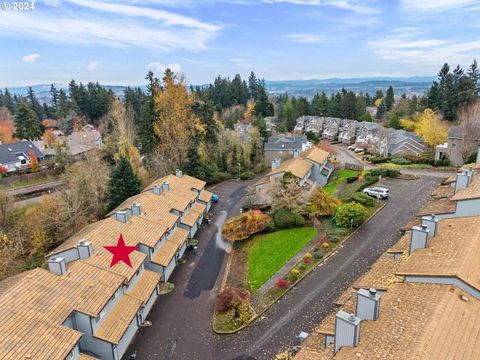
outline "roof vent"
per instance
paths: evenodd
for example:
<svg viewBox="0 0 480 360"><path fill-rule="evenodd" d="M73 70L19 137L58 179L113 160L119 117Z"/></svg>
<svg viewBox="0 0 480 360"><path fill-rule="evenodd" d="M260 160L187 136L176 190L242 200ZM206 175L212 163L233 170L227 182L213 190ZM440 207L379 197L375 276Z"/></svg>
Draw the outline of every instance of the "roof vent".
<svg viewBox="0 0 480 360"><path fill-rule="evenodd" d="M183 172L181 170L177 169L176 172L176 176L181 178L182 176L183 178Z"/></svg>
<svg viewBox="0 0 480 360"><path fill-rule="evenodd" d="M429 231L429 237L431 237L436 236L439 219L434 216L436 215L432 214L431 216L426 216L422 217L422 226L426 226L426 227Z"/></svg>
<svg viewBox="0 0 480 360"><path fill-rule="evenodd" d="M466 171L461 171L456 174L455 188L455 192L464 189L468 186L470 177Z"/></svg>
<svg viewBox="0 0 480 360"><path fill-rule="evenodd" d="M169 183L166 181L165 180L162 184L162 191L168 191L170 190Z"/></svg>
<svg viewBox="0 0 480 360"><path fill-rule="evenodd" d="M48 261L48 266L50 271L59 275L62 275L66 273L66 263L64 258L56 257L50 257Z"/></svg>
<svg viewBox="0 0 480 360"><path fill-rule="evenodd" d="M142 211L141 206L141 204L137 203L133 203L131 207L132 215L136 215L137 216L141 215Z"/></svg>
<svg viewBox="0 0 480 360"><path fill-rule="evenodd" d="M422 225L421 227L416 226L412 227L411 234L411 239L409 251L409 255L410 255L414 252L413 251L419 248L426 248L428 245L428 240L430 231L428 229L426 225Z"/></svg>
<svg viewBox="0 0 480 360"><path fill-rule="evenodd" d="M127 223L131 214L130 214L131 210L129 209L130 211L118 211L112 215L112 218L124 223Z"/></svg>
<svg viewBox="0 0 480 360"><path fill-rule="evenodd" d="M162 189L160 185L154 185L153 188L150 189L150 191L157 195L160 195L162 193Z"/></svg>
<svg viewBox="0 0 480 360"><path fill-rule="evenodd" d="M89 242L85 240L80 240L78 244L77 248L79 255L79 259L85 259L93 255L93 245Z"/></svg>

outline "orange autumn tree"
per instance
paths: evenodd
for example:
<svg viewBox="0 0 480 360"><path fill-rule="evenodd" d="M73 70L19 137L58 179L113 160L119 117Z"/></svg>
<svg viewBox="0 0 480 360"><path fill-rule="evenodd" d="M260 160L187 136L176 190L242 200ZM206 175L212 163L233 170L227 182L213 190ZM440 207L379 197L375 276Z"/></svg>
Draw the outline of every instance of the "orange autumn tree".
<svg viewBox="0 0 480 360"><path fill-rule="evenodd" d="M45 130L43 137L43 141L47 148L48 147L52 147L57 143L57 139L52 129L50 128L49 128Z"/></svg>
<svg viewBox="0 0 480 360"><path fill-rule="evenodd" d="M250 236L263 230L270 224L270 216L257 211L250 211L242 214L231 219L226 222L222 230L222 234L227 240L232 241L237 241L246 239Z"/></svg>
<svg viewBox="0 0 480 360"><path fill-rule="evenodd" d="M3 107L0 107L0 143L3 144L8 144L13 142L14 124L12 116L8 109Z"/></svg>
<svg viewBox="0 0 480 360"><path fill-rule="evenodd" d="M38 171L38 160L34 153L32 149L29 150L29 155L31 166L31 171L34 172Z"/></svg>

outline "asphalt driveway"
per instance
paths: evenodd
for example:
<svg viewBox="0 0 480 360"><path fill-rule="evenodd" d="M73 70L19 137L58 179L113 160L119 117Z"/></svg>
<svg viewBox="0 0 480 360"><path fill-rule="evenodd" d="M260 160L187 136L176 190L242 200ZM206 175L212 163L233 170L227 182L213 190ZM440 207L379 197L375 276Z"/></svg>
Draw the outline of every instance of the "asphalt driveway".
<svg viewBox="0 0 480 360"><path fill-rule="evenodd" d="M153 323L152 327L143 330L132 346L137 352L138 359L249 359L270 359L283 347L289 347L297 344L295 337L302 331L310 332L334 307L333 302L348 286L369 269L373 262L399 238L398 229L419 209L440 180L433 177L423 177L418 180L387 179L382 184L390 188L391 197L384 209L366 224L334 255L309 275L293 290L266 312L262 318L240 333L227 336L219 336L212 333L210 323L217 286L222 278L226 244L217 235L218 230L214 226L206 227L199 232L200 250L197 255L189 254L186 263L175 270L172 279L176 286L173 293L160 297L148 319ZM219 222L227 215L236 214L246 189L242 182L224 183L225 189L218 189L217 193L223 190L223 201L214 208L215 221Z"/></svg>

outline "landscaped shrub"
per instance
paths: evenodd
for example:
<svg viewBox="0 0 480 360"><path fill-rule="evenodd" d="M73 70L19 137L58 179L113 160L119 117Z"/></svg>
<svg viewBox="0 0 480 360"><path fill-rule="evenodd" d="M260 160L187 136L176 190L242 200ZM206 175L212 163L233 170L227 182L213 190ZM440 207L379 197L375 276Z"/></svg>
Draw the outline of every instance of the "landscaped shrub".
<svg viewBox="0 0 480 360"><path fill-rule="evenodd" d="M276 228L281 229L293 227L295 224L295 217L293 213L290 209L284 208L280 208L273 214L273 218L275 223Z"/></svg>
<svg viewBox="0 0 480 360"><path fill-rule="evenodd" d="M294 217L294 221L296 226L303 226L305 224L305 220L301 214L296 211L292 211Z"/></svg>
<svg viewBox="0 0 480 360"><path fill-rule="evenodd" d="M276 231L276 227L274 221L272 217L269 217L269 221L267 227L262 231L266 233L267 233Z"/></svg>
<svg viewBox="0 0 480 360"><path fill-rule="evenodd" d="M365 221L366 217L366 210L364 206L356 202L350 202L338 206L334 214L333 219L336 225L342 227L346 228L351 227L357 227L361 225Z"/></svg>
<svg viewBox="0 0 480 360"><path fill-rule="evenodd" d="M251 179L255 177L255 173L254 172L246 171L248 172L244 172L240 174L240 179L243 180L247 180Z"/></svg>
<svg viewBox="0 0 480 360"><path fill-rule="evenodd" d="M390 160L391 163L399 165L408 165L412 163L413 162L403 157L397 157L399 158L394 158Z"/></svg>
<svg viewBox="0 0 480 360"><path fill-rule="evenodd" d="M327 242L327 240L326 236L322 235L321 235L318 240L318 244L321 248L321 245L325 242Z"/></svg>
<svg viewBox="0 0 480 360"><path fill-rule="evenodd" d="M324 242L321 246L322 249L326 250L330 248L330 244L328 242Z"/></svg>
<svg viewBox="0 0 480 360"><path fill-rule="evenodd" d="M358 178L358 176L350 176L352 177L347 177L346 179L347 183L351 183L355 182Z"/></svg>
<svg viewBox="0 0 480 360"><path fill-rule="evenodd" d="M383 157L379 156L375 157L371 157L370 160L373 164L375 164L384 163L388 161L388 158Z"/></svg>
<svg viewBox="0 0 480 360"><path fill-rule="evenodd" d="M341 203L338 199L334 197L329 195L323 188L317 187L314 191L310 199L312 204L314 205L318 212L318 215L323 216L327 216L332 215L336 207Z"/></svg>
<svg viewBox="0 0 480 360"><path fill-rule="evenodd" d="M262 231L269 225L270 221L270 216L256 211L250 211L242 214L227 221L224 225L222 231L222 235L226 238L231 241L243 240L254 234Z"/></svg>
<svg viewBox="0 0 480 360"><path fill-rule="evenodd" d="M435 161L434 166L448 166L450 165L450 161L449 159L445 159L443 160L439 160Z"/></svg>
<svg viewBox="0 0 480 360"><path fill-rule="evenodd" d="M278 278L275 285L279 290L284 289L286 288L288 284L288 280L282 277L283 278Z"/></svg>
<svg viewBox="0 0 480 360"><path fill-rule="evenodd" d="M318 260L320 260L323 256L323 254L319 251L315 251L313 254L313 259Z"/></svg>
<svg viewBox="0 0 480 360"><path fill-rule="evenodd" d="M357 190L357 192L361 192L366 188L374 184L379 181L379 177L377 176L372 176L369 174L365 176L365 181Z"/></svg>
<svg viewBox="0 0 480 360"><path fill-rule="evenodd" d="M466 162L467 164L471 163L475 163L477 158L477 151L476 151L469 155L469 157L468 157Z"/></svg>
<svg viewBox="0 0 480 360"><path fill-rule="evenodd" d="M312 258L312 254L308 253L306 253L303 258L303 263L307 265L311 263Z"/></svg>
<svg viewBox="0 0 480 360"><path fill-rule="evenodd" d="M303 273L304 272L306 271L307 267L308 264L307 264L303 262L301 263L300 263L298 267L299 271Z"/></svg>
<svg viewBox="0 0 480 360"><path fill-rule="evenodd" d="M374 199L369 196L363 193L354 193L349 200L357 202L365 206L372 206L374 203Z"/></svg>
<svg viewBox="0 0 480 360"><path fill-rule="evenodd" d="M372 176L378 176L395 178L401 175L401 172L395 169L381 168L377 168L379 169L373 169L369 171L369 174Z"/></svg>
<svg viewBox="0 0 480 360"><path fill-rule="evenodd" d="M216 306L216 310L220 312L224 312L236 307L243 303L248 303L250 297L249 293L243 290L236 288L230 287L224 289L217 297Z"/></svg>
<svg viewBox="0 0 480 360"><path fill-rule="evenodd" d="M425 155L419 156L412 156L411 155L404 157L409 160L410 160L412 164L426 164L433 165L435 160L434 159L433 155L431 156L423 156Z"/></svg>
<svg viewBox="0 0 480 360"><path fill-rule="evenodd" d="M290 283L293 283L298 280L298 279L300 275L300 271L297 269L292 269L288 275L288 279Z"/></svg>

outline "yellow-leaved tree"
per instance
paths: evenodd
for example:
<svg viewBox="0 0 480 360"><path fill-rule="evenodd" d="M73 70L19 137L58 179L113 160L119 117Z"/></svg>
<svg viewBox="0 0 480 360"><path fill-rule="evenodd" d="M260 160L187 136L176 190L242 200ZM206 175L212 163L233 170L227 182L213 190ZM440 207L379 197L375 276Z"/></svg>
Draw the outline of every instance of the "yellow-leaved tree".
<svg viewBox="0 0 480 360"><path fill-rule="evenodd" d="M176 77L171 70L167 69L163 81L163 86L155 92L154 105L154 115L153 127L158 140L158 144L154 155L155 169L156 175L164 175L180 167L185 163L189 146L197 132L204 133L205 131L199 119L192 111L192 106L195 101L195 94L188 94L183 80Z"/></svg>
<svg viewBox="0 0 480 360"><path fill-rule="evenodd" d="M417 124L415 127L415 133L419 136L423 138L426 144L432 148L447 141L448 133L449 128L446 122L442 121L439 115L435 113L432 109L427 108L423 112L419 117Z"/></svg>

